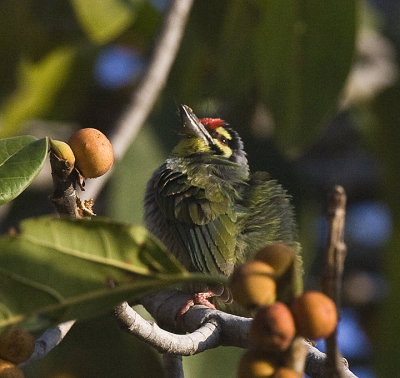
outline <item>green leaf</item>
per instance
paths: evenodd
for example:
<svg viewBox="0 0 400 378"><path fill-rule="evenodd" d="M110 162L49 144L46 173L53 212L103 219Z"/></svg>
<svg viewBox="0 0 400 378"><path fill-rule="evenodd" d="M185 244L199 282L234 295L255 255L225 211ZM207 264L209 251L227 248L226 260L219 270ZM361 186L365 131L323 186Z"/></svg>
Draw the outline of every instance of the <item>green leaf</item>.
<svg viewBox="0 0 400 378"><path fill-rule="evenodd" d="M136 300L151 291L191 280L204 280L208 277L187 273L175 259L165 251L161 244L143 228L114 222L104 219L85 220L57 219L47 216L22 222L20 235L0 237L0 328L12 324L28 319L34 315L50 315L58 321L74 318L84 318L108 311L123 300Z"/></svg>
<svg viewBox="0 0 400 378"><path fill-rule="evenodd" d="M16 89L12 95L2 104L1 111L1 122L0 137L7 137L15 135L23 128L24 124L27 120L41 116L49 109L53 102L56 94L64 84L72 63L74 54L74 50L69 47L63 47L55 50L37 62L33 63L26 60L21 60L18 72L18 84Z"/></svg>
<svg viewBox="0 0 400 378"><path fill-rule="evenodd" d="M10 201L14 199L26 189L39 173L46 159L48 148L47 137L39 140L31 136L22 136L12 138L0 139L0 205Z"/></svg>
<svg viewBox="0 0 400 378"><path fill-rule="evenodd" d="M94 0L71 0L79 21L87 34L96 44L104 44L109 42L118 36L127 28L131 25L135 18L138 6L142 3L142 0L104 0L100 1Z"/></svg>

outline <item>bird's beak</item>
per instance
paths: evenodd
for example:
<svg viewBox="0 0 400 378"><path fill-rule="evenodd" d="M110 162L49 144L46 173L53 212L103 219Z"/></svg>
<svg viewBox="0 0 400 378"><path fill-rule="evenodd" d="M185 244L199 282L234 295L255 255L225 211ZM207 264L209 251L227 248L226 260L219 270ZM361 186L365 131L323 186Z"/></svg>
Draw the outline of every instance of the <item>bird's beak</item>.
<svg viewBox="0 0 400 378"><path fill-rule="evenodd" d="M210 134L205 127L199 120L190 107L182 104L179 108L182 124L183 132L186 135L191 136L198 137L202 138L207 145L210 145L214 142Z"/></svg>

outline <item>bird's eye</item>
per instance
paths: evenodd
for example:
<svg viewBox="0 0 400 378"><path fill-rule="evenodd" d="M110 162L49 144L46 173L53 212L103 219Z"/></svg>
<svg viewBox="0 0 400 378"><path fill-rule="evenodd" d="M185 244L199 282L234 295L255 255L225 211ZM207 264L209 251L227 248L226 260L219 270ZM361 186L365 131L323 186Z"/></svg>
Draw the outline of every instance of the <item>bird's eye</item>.
<svg viewBox="0 0 400 378"><path fill-rule="evenodd" d="M228 143L228 142L227 138L220 134L218 134L218 137L217 137L220 142L225 145L229 144Z"/></svg>

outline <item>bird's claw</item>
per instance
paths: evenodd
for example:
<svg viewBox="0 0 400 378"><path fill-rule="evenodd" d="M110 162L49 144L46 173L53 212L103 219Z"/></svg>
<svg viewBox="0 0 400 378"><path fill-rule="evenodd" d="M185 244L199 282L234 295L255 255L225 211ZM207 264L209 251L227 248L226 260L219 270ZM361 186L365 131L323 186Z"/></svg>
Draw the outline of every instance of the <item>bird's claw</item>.
<svg viewBox="0 0 400 378"><path fill-rule="evenodd" d="M195 293L193 297L184 304L177 313L175 317L176 320L180 320L187 311L193 306L197 304L203 305L211 309L216 309L216 307L207 299L216 295L211 291L206 291L208 292Z"/></svg>

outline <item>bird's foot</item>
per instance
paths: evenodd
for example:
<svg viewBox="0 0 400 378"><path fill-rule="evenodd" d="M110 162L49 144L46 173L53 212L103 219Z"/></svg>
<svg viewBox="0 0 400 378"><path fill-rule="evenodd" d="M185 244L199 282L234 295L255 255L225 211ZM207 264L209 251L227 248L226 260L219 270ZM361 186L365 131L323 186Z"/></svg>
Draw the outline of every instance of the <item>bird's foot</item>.
<svg viewBox="0 0 400 378"><path fill-rule="evenodd" d="M216 307L207 299L216 295L213 291L205 291L207 292L195 293L194 295L191 299L187 301L177 313L175 318L178 320L182 318L185 313L193 306L197 304L203 305L211 309L216 309Z"/></svg>

